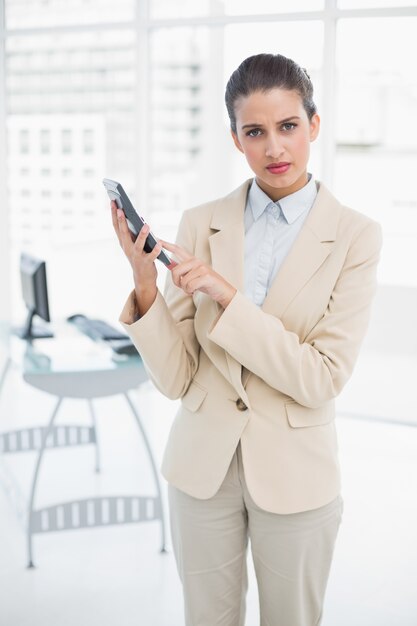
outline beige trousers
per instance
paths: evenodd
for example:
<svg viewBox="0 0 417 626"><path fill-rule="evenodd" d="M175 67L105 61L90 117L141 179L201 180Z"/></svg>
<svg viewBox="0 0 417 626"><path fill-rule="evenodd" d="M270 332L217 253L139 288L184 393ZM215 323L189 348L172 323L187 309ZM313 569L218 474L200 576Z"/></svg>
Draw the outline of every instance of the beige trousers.
<svg viewBox="0 0 417 626"><path fill-rule="evenodd" d="M320 508L300 513L281 515L262 510L252 500L245 483L241 454L239 444L224 481L215 496L207 500L196 499L169 485L170 516L173 546L179 573L183 586L186 626L243 626L245 622L245 599L247 588L246 553L249 538L258 586L261 626L319 626L322 619L324 597L336 538L342 515L343 504L341 497Z"/></svg>

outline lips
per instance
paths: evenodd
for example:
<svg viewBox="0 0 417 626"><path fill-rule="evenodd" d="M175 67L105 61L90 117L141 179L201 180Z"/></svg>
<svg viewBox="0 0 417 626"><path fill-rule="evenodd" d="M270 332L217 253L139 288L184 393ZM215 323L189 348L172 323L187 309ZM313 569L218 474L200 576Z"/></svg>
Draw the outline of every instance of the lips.
<svg viewBox="0 0 417 626"><path fill-rule="evenodd" d="M266 166L266 168L270 173L275 174L282 174L287 172L291 164L287 162L281 162L277 163L272 163Z"/></svg>

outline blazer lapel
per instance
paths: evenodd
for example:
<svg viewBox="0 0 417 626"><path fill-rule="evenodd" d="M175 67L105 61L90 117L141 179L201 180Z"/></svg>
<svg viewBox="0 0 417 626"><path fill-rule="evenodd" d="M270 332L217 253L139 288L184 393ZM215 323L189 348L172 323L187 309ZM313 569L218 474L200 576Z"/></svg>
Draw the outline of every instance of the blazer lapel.
<svg viewBox="0 0 417 626"><path fill-rule="evenodd" d="M213 214L210 226L213 232L209 239L212 264L213 269L221 275L239 291L244 293L244 214L248 192L251 182L251 178L233 192L217 205ZM242 384L242 366L226 352L226 358L231 382L240 397L247 401L247 396ZM222 307L213 301L218 314Z"/></svg>
<svg viewBox="0 0 417 626"><path fill-rule="evenodd" d="M304 224L288 255L283 263L276 276L262 306L262 310L280 317L298 293L323 263L333 248L336 237L341 205L321 183L316 199Z"/></svg>
<svg viewBox="0 0 417 626"><path fill-rule="evenodd" d="M324 185L320 183L317 197L304 225L279 271L261 308L265 312L280 317L297 294L323 263L333 248L336 238L341 206ZM244 217L247 195L252 179L251 179L218 203L213 213L211 224L212 234L209 238L209 242L213 269L223 276L240 291L244 294ZM226 352L226 358L230 380L239 396L248 404L248 399L245 388L250 373L246 370L242 384L242 366ZM223 309L217 303L211 301L217 314Z"/></svg>
<svg viewBox="0 0 417 626"><path fill-rule="evenodd" d="M213 269L221 275L240 291L244 291L244 217L247 195L251 180L248 180L215 207L210 226L213 232L209 239L212 264Z"/></svg>

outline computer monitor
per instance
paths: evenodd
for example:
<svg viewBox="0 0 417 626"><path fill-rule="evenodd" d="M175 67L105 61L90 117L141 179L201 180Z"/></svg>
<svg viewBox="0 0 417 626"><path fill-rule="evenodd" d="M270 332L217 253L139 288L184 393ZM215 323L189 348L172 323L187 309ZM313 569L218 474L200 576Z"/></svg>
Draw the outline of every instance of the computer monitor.
<svg viewBox="0 0 417 626"><path fill-rule="evenodd" d="M53 333L43 326L33 325L33 319L35 315L40 317L47 322L50 322L46 270L46 262L28 254L22 253L20 259L20 272L22 292L24 301L28 310L28 314L24 326L15 330L16 334L23 339L29 340L43 338L53 337Z"/></svg>

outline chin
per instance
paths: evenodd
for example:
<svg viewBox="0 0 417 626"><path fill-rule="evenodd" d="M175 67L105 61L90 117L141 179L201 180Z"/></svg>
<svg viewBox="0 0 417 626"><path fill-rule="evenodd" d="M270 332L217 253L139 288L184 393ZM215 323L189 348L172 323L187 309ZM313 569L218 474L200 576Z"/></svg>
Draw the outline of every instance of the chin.
<svg viewBox="0 0 417 626"><path fill-rule="evenodd" d="M298 178L291 176L286 176L285 174L280 176L271 175L271 177L267 179L263 177L258 177L259 180L270 187L277 189L285 188L290 187L297 182Z"/></svg>

